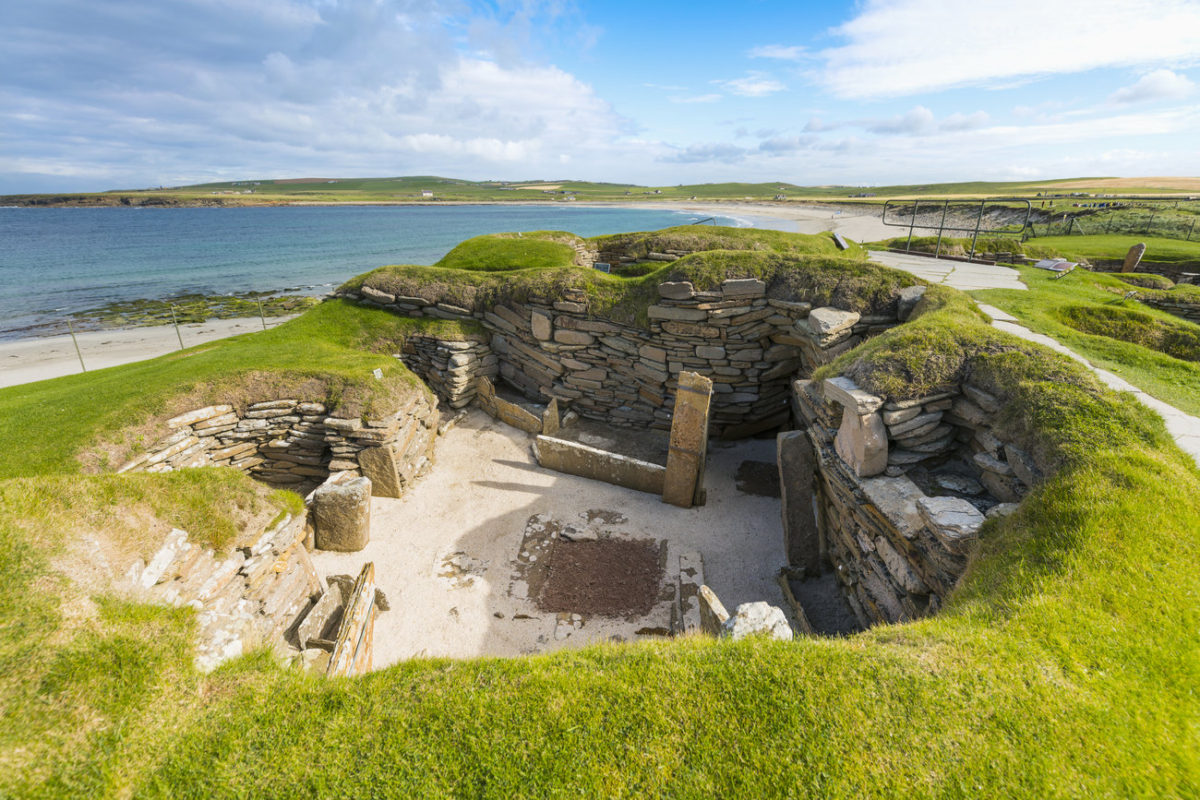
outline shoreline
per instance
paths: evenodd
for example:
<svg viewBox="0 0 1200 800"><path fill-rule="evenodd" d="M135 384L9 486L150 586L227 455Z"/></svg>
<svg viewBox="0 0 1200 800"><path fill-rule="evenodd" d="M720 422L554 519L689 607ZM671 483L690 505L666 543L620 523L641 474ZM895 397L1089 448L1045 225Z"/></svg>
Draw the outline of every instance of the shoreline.
<svg viewBox="0 0 1200 800"><path fill-rule="evenodd" d="M180 350L179 339L181 335L185 347L191 347L231 336L263 330L263 322L257 317L215 320L179 325L179 337L173 325L147 326L84 332L75 334L79 349L78 355L70 335L0 341L0 388L14 386L68 375L81 373L80 353L88 372L158 357ZM273 327L295 317L291 316L267 318L267 328Z"/></svg>
<svg viewBox="0 0 1200 800"><path fill-rule="evenodd" d="M721 216L747 222L754 228L811 234L833 231L856 241L870 241L888 237L888 229L882 225L878 212L859 214L850 213L853 209L831 204L792 204L742 201L730 202L694 201L596 201L571 203L572 208L623 208L643 210L676 211L700 215ZM81 372L79 359L69 333L0 340L0 388L48 379ZM173 325L153 325L78 332L76 338L88 371L129 363L164 355L180 349ZM185 347L263 329L259 317L243 317L179 325ZM404 203L355 203L359 205L411 205L434 206L459 205L509 205L542 206L555 201ZM294 316L267 318L267 327L272 327ZM302 205L343 205L314 203Z"/></svg>

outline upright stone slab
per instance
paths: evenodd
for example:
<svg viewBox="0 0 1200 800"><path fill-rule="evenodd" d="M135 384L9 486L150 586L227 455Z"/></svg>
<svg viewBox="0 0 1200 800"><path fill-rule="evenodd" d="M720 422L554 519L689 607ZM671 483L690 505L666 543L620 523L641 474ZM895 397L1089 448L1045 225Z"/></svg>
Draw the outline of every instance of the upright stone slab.
<svg viewBox="0 0 1200 800"><path fill-rule="evenodd" d="M361 474L370 480L373 496L399 498L403 493L403 482L400 476L399 467L393 447L387 444L377 447L369 447L359 452L358 457Z"/></svg>
<svg viewBox="0 0 1200 800"><path fill-rule="evenodd" d="M815 577L821 573L822 556L820 537L813 506L815 459L812 443L804 431L790 431L777 435L777 457L782 494L782 514L785 548L790 565L803 567L807 577Z"/></svg>
<svg viewBox="0 0 1200 800"><path fill-rule="evenodd" d="M548 436L556 436L561 427L561 420L557 398L552 398L543 413L542 418L542 434Z"/></svg>
<svg viewBox="0 0 1200 800"><path fill-rule="evenodd" d="M342 483L325 483L313 492L312 503L315 537L315 544L318 549L348 552L362 550L369 541L371 480L361 477Z"/></svg>
<svg viewBox="0 0 1200 800"><path fill-rule="evenodd" d="M835 451L859 478L871 477L883 473L888 465L888 445L887 430L879 413L860 415L850 408L845 408L842 423L835 438Z"/></svg>
<svg viewBox="0 0 1200 800"><path fill-rule="evenodd" d="M707 447L709 410L713 384L709 378L693 372L680 372L673 415L662 501L684 508L693 507L702 488L702 480Z"/></svg>
<svg viewBox="0 0 1200 800"><path fill-rule="evenodd" d="M1139 243L1132 246L1127 253L1121 272L1126 273L1135 272L1141 261L1146 249L1145 243Z"/></svg>

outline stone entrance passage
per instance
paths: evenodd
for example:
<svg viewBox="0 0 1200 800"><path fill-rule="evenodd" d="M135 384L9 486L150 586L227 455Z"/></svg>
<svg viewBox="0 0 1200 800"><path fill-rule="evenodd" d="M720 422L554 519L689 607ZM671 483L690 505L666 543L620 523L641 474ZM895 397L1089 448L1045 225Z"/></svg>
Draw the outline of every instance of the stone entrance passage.
<svg viewBox="0 0 1200 800"><path fill-rule="evenodd" d="M682 624L676 604L683 564L687 584L698 560L705 580L728 606L763 600L783 607L777 576L787 561L780 534L780 498L737 476L743 462L775 463L774 439L710 443L706 506L682 510L663 503L661 497L538 467L532 452L533 437L475 410L438 440L433 471L400 499L373 497L371 540L361 552L349 554L318 552L313 560L320 575L351 573L366 559L375 562L377 583L393 610L380 616L374 629L375 668L413 657L509 656L582 646L591 642L665 636Z"/></svg>

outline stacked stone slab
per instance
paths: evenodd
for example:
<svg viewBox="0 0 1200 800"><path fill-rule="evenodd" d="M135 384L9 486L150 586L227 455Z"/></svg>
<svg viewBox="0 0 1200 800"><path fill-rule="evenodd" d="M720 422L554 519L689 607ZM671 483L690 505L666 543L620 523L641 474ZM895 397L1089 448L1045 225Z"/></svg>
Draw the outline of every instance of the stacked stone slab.
<svg viewBox="0 0 1200 800"><path fill-rule="evenodd" d="M1200 302L1187 302L1181 299L1161 299L1157 297L1148 297L1139 293L1138 300L1146 305L1166 312L1190 321L1200 324Z"/></svg>
<svg viewBox="0 0 1200 800"><path fill-rule="evenodd" d="M406 339L401 357L407 367L419 376L453 409L463 408L475 400L477 380L482 377L492 378L498 373L498 360L491 350L486 341L475 340L453 341L425 335L413 335Z"/></svg>
<svg viewBox="0 0 1200 800"><path fill-rule="evenodd" d="M925 398L893 403L865 392L844 377L823 382L795 381L793 400L796 416L813 446L815 467L793 477L784 469L785 493L790 479L816 486L816 519L797 513L785 515L785 526L795 526L795 536L811 540L811 525L816 524L824 547L860 623L898 622L935 612L960 579L987 513L1006 513L1029 489L1044 480L1042 470L1028 454L999 438L1004 434L993 425L1002 404L971 382ZM918 464L932 470L949 461L974 471L972 476L947 475L945 496L928 496L905 474ZM884 435L861 442L863 429ZM858 436L858 446L849 446L844 440Z"/></svg>
<svg viewBox="0 0 1200 800"><path fill-rule="evenodd" d="M728 279L715 291L697 291L690 282L663 283L659 288L659 300L648 308L648 330L590 317L587 293L568 287L556 298L531 297L522 302L511 301L473 312L455 309L459 318L475 317L491 334L491 348L498 360L499 376L530 399L544 403L554 398L586 417L628 427L669 429L677 374L683 371L697 372L714 380L711 422L714 433L733 439L777 427L789 420L788 387L795 374L823 365L868 337L897 324L895 303L872 316L835 308L812 308L811 303L766 297L767 285L758 279ZM437 316L449 313L446 305L364 289L344 292L348 298L410 316Z"/></svg>
<svg viewBox="0 0 1200 800"><path fill-rule="evenodd" d="M305 518L289 516L255 536L245 537L228 553L217 553L190 541L186 532L174 529L148 563L136 562L126 574L126 580L135 590L147 593L149 599L178 607L189 606L197 610L197 633L196 666L205 672L257 646L268 645L282 655L298 655L298 650L284 638L321 593L321 585L303 542L306 534Z"/></svg>
<svg viewBox="0 0 1200 800"><path fill-rule="evenodd" d="M271 485L299 489L317 485L333 472L361 473L360 455L365 451L384 447L394 454L398 478L387 486L397 486L400 491L428 469L437 425L436 403L424 392L417 392L395 413L379 419L347 419L329 415L324 404L291 400L264 401L249 406L239 414L231 405L213 405L173 417L165 423L171 432L157 441L147 452L121 467L120 472L137 471L163 472L186 467L227 466L242 470Z"/></svg>

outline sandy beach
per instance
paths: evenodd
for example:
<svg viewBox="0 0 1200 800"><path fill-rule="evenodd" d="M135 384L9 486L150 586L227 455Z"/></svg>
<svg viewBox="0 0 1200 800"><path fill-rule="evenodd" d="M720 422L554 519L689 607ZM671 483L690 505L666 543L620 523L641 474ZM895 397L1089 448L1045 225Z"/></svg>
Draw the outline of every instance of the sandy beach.
<svg viewBox="0 0 1200 800"><path fill-rule="evenodd" d="M174 325L83 332L76 335L84 363L89 371L115 366L160 356L181 349ZM70 335L0 342L0 387L12 386L82 372L79 358ZM256 317L207 321L203 323L179 325L179 334L187 347L239 334L263 330L263 321ZM272 327L293 317L268 318L267 325Z"/></svg>
<svg viewBox="0 0 1200 800"><path fill-rule="evenodd" d="M857 241L870 241L885 238L895 230L881 224L878 209L840 208L833 206L735 202L664 202L580 203L580 206L633 208L682 211L703 215L733 217L759 228L811 234L831 230ZM70 336L61 336L0 341L0 387L12 386L81 372L80 361ZM77 333L79 348L88 371L156 357L180 349L175 327L169 325ZM180 331L186 347L234 335L261 330L263 325L257 317L181 325ZM268 319L270 327L291 317Z"/></svg>

